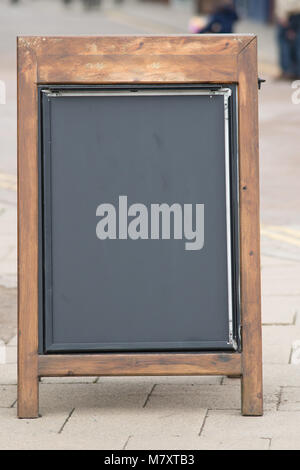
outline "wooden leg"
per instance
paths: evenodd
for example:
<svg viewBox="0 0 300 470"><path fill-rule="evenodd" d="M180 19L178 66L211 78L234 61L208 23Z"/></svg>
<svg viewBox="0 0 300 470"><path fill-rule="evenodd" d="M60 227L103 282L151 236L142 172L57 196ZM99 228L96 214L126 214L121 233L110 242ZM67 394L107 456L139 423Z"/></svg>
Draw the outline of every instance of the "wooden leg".
<svg viewBox="0 0 300 470"><path fill-rule="evenodd" d="M248 314L251 319L246 328L243 328L243 346L244 350L242 356L242 369L243 373L242 378L242 414L245 416L263 416L263 395L262 362L262 347L260 321L260 303L248 306ZM256 321L251 320L256 316Z"/></svg>
<svg viewBox="0 0 300 470"><path fill-rule="evenodd" d="M263 399L261 383L254 377L249 377L244 376L242 379L242 412L243 416L263 416Z"/></svg>
<svg viewBox="0 0 300 470"><path fill-rule="evenodd" d="M38 418L38 412L38 245L39 241L38 232L38 124L37 111L38 107L37 82L37 63L36 56L24 39L18 38L18 45L18 182L18 414L19 418Z"/></svg>
<svg viewBox="0 0 300 470"><path fill-rule="evenodd" d="M242 339L242 412L244 416L261 416L263 412L262 373L262 348L261 325L261 281L260 258L260 205L259 196L260 192L259 179L258 101L257 80L257 41L255 37L243 50L239 56L239 95L240 175L240 251L241 295Z"/></svg>
<svg viewBox="0 0 300 470"><path fill-rule="evenodd" d="M18 337L18 417L22 419L33 419L39 417L39 385L38 362L38 310L37 295L30 295L26 293L31 291L26 289L26 276L19 276L18 315L19 334ZM23 256L19 256L19 269L22 265L20 263Z"/></svg>
<svg viewBox="0 0 300 470"><path fill-rule="evenodd" d="M38 377L23 377L19 375L18 388L18 418L23 419L35 419L39 417L39 386Z"/></svg>

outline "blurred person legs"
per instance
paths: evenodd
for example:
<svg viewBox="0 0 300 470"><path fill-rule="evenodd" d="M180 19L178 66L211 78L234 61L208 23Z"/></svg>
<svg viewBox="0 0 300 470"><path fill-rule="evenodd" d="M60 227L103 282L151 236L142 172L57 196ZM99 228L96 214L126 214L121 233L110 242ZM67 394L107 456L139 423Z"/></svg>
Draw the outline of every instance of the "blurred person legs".
<svg viewBox="0 0 300 470"><path fill-rule="evenodd" d="M294 32L293 51L294 67L294 78L299 79L300 79L300 14L296 14L298 15L293 15L290 19L290 21L292 28Z"/></svg>
<svg viewBox="0 0 300 470"><path fill-rule="evenodd" d="M278 78L292 79L300 77L300 0L275 0L275 13L278 23L278 39L280 63L282 71L282 75Z"/></svg>
<svg viewBox="0 0 300 470"><path fill-rule="evenodd" d="M207 23L205 27L202 28L197 32L201 34L206 33L212 33L229 34L233 32L234 25L238 20L238 16L234 4L233 0L223 0L220 5L216 7L210 16Z"/></svg>
<svg viewBox="0 0 300 470"><path fill-rule="evenodd" d="M300 14L295 15L291 15L288 21L287 25L279 24L278 34L280 61L282 72L281 78L286 79L291 79L300 78Z"/></svg>
<svg viewBox="0 0 300 470"><path fill-rule="evenodd" d="M282 72L281 76L278 78L287 79L291 79L294 75L295 69L294 71L295 65L294 56L293 52L294 46L294 41L290 35L290 28L280 25L278 27L278 34L279 52L280 64Z"/></svg>

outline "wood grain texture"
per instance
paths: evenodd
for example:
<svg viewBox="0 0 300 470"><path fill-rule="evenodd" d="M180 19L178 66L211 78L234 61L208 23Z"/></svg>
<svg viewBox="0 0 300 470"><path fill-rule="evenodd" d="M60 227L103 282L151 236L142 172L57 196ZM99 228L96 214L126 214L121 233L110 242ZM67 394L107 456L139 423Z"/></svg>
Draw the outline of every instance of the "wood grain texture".
<svg viewBox="0 0 300 470"><path fill-rule="evenodd" d="M237 81L237 62L239 53L251 40L251 36L247 35L236 36L220 35L213 36L197 35L187 36L160 36L150 37L124 36L84 37L27 37L23 38L36 55L38 66L38 80L40 84L53 83L77 84L152 83L185 83L220 82L229 83Z"/></svg>
<svg viewBox="0 0 300 470"><path fill-rule="evenodd" d="M110 354L88 355L57 355L39 356L39 375L44 377L67 376L165 376L230 375L241 375L241 354L176 354Z"/></svg>
<svg viewBox="0 0 300 470"><path fill-rule="evenodd" d="M38 418L38 170L37 147L38 125L37 91L36 87L37 69L35 57L32 51L21 40L18 44L18 417L23 418Z"/></svg>
<svg viewBox="0 0 300 470"><path fill-rule="evenodd" d="M67 57L50 60L49 57L39 61L39 69L38 80L40 84L50 83L83 84L119 84L134 83L138 84L169 83L169 84L211 82L236 82L236 60L234 56L223 57L216 55L210 56L210 66L202 56L159 55L145 56L103 55L105 56L87 56ZM57 70L58 60L61 65Z"/></svg>
<svg viewBox="0 0 300 470"><path fill-rule="evenodd" d="M40 36L23 36L22 39L28 47L35 51L36 58L51 56L64 57L73 55L76 56L109 55L141 55L139 56L155 55L238 55L254 37L253 35L245 34L243 35L186 35L150 36L146 35L142 36L130 35L79 36L44 37Z"/></svg>
<svg viewBox="0 0 300 470"><path fill-rule="evenodd" d="M242 51L239 57L239 128L240 150L240 223L241 275L242 344L243 350L242 367L243 371L242 386L242 410L244 415L251 416L259 416L263 414L262 371L262 345L261 322L261 280L260 257L260 216L259 153L258 109L257 44L256 38Z"/></svg>

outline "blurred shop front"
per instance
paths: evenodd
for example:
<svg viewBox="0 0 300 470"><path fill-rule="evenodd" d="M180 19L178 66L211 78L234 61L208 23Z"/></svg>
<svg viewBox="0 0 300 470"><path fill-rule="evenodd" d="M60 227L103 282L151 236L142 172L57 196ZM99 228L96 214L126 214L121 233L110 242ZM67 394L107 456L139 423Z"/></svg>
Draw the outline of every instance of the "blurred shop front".
<svg viewBox="0 0 300 470"><path fill-rule="evenodd" d="M250 19L265 23L271 22L274 18L275 0L235 0L236 7L239 12L241 17L249 18Z"/></svg>
<svg viewBox="0 0 300 470"><path fill-rule="evenodd" d="M274 17L274 10L275 0L234 0L236 7L241 18L267 23L272 21ZM200 14L208 14L222 3L223 0L139 0L144 2L147 1L169 5L171 6L188 5L194 4L194 12Z"/></svg>

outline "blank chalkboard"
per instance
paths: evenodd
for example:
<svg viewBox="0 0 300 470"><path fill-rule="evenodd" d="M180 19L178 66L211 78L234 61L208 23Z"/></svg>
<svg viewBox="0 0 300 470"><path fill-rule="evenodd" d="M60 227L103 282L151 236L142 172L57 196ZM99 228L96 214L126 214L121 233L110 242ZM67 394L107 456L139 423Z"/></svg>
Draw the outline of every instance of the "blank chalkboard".
<svg viewBox="0 0 300 470"><path fill-rule="evenodd" d="M40 269L40 350L44 353L58 352L137 351L175 351L236 350L239 346L238 216L236 134L236 87L221 86L164 89L153 87L110 88L49 87L40 89Z"/></svg>

